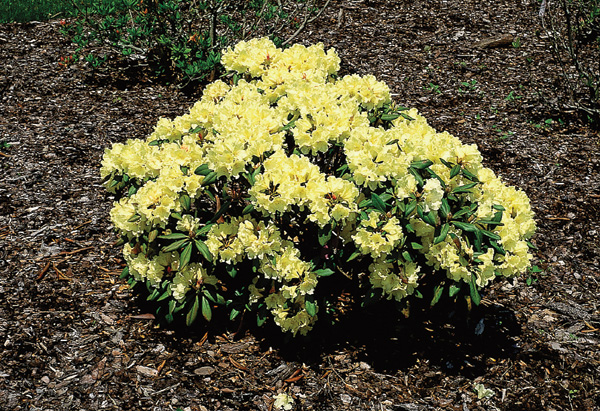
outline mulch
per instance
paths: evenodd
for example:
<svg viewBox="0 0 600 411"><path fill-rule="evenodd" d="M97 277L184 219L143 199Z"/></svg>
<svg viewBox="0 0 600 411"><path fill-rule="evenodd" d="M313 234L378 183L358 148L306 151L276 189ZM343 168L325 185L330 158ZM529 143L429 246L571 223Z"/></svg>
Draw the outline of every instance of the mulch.
<svg viewBox="0 0 600 411"><path fill-rule="evenodd" d="M536 235L535 270L513 281L500 281L485 291L483 304L471 311L443 305L405 320L387 303L368 310L352 309L335 327L320 326L307 338L289 339L270 327L258 328L250 323L215 324L184 330L156 326L147 303L136 298L119 276L124 263L107 215L113 202L100 183L99 168L103 151L114 143L147 136L159 118L181 115L199 98L200 92L185 92L124 68L94 74L83 64L59 65L76 48L59 34L59 21L0 25L0 141L11 145L0 150L0 410L272 410L273 396L283 391L295 397L295 410L600 410L600 313L597 300L600 293L600 141L598 133L577 118L573 110L557 109L564 96L560 71L549 50L549 42L538 22L538 1L332 1L329 9L295 40L304 44L319 42L336 49L342 60L342 73L374 74L389 85L398 103L419 109L433 126L479 146L486 163L509 184L522 188L530 197L539 228ZM513 38L493 47L481 47L481 40Z"/></svg>

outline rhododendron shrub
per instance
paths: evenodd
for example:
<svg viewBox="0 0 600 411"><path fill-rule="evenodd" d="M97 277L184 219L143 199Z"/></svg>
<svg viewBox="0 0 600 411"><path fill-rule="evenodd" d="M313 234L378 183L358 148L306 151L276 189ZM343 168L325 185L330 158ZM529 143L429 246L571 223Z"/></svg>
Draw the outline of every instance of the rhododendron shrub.
<svg viewBox="0 0 600 411"><path fill-rule="evenodd" d="M481 165L482 158L475 145L465 145L450 134L436 132L416 110L397 106L391 99L388 86L371 76L337 76L340 60L334 50L325 51L321 44L308 47L297 45L283 51L265 38L240 43L223 52L222 63L229 72L227 82L218 80L207 86L200 101L186 114L173 120L161 119L149 138L118 143L104 153L101 172L108 190L118 196L110 215L121 241L127 266L122 275L132 284L146 284L148 299L159 301L158 315L170 322L182 315L190 325L201 317L210 322L214 310L222 309L232 320L243 312L255 313L259 324L271 318L284 332L307 334L319 317L335 311L341 293L351 292L355 301L423 299L434 304L441 298L464 298L478 305L481 289L498 277L512 278L523 272L530 265L529 239L536 229L528 198L522 191L506 185L489 169Z"/></svg>

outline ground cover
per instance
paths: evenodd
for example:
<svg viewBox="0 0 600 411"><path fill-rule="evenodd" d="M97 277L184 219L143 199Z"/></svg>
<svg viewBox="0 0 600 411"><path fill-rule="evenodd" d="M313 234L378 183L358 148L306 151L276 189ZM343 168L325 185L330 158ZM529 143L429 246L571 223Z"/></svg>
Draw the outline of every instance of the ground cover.
<svg viewBox="0 0 600 411"><path fill-rule="evenodd" d="M598 133L576 119L573 112L551 110L544 99L561 99L559 71L537 19L538 2L448 1L442 2L333 1L325 15L296 40L305 44L321 41L327 47L335 47L343 61L342 73L373 74L389 84L399 104L420 109L433 126L479 146L487 165L511 184L523 188L531 199L539 224L535 268L513 284L499 282L484 295L484 304L470 314L447 306L405 321L389 314L388 306L352 313L334 329L321 328L308 340L284 340L270 330L239 323L229 329L218 324L189 334L155 327L144 304L135 300L118 275L124 265L107 217L112 201L101 185L98 170L103 150L115 142L147 136L160 116L173 117L184 113L198 97L159 84L143 72L127 70L93 74L79 64L63 64L75 48L58 35L60 22L0 25L0 143L0 193L0 400L12 410L112 409L269 410L276 393L286 392L295 397L296 409L337 410L536 409L600 410L598 305L600 253L597 243L600 206L600 153ZM498 47L482 48L477 43L495 36L510 38Z"/></svg>

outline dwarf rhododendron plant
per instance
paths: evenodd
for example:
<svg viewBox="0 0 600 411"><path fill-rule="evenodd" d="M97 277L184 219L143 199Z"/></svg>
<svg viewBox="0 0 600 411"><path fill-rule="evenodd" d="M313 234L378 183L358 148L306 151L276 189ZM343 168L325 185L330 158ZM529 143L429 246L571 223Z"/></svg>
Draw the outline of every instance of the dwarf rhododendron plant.
<svg viewBox="0 0 600 411"><path fill-rule="evenodd" d="M259 325L270 318L286 332L306 334L318 318L335 312L340 293L352 290L355 302L391 299L401 302L420 297L434 304L441 298L465 298L471 303L479 304L479 290L497 277L514 277L530 266L529 242L536 227L526 194L506 185L485 166L475 145L465 145L448 133L437 133L416 110L399 107L391 100L388 86L371 76L337 76L340 60L334 50L325 51L321 44L306 47L297 44L283 51L265 38L240 43L223 52L222 63L229 72L228 82L218 80L206 87L201 99L184 115L173 120L161 119L152 134L145 140L130 140L105 151L101 172L108 190L118 196L110 214L121 241L127 266L122 274L132 284L143 284L158 307L158 315L168 321L183 317L189 326L201 317L210 322L214 310L225 311L231 320L244 312L256 314Z"/></svg>

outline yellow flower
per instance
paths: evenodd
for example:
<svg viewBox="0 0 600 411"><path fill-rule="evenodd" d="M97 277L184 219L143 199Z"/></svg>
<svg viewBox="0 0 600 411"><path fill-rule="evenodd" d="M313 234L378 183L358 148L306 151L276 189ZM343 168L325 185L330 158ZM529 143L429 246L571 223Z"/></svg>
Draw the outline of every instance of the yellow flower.
<svg viewBox="0 0 600 411"><path fill-rule="evenodd" d="M388 219L382 227L378 229L378 224L385 216L378 212L369 212L369 220L362 220L352 239L362 254L370 254L374 259L389 254L393 249L399 245L403 237L403 233L399 220L395 217Z"/></svg>
<svg viewBox="0 0 600 411"><path fill-rule="evenodd" d="M279 394L278 394L274 397L275 401L274 400L273 406L275 409L288 411L292 409L293 408L294 400L291 396L285 393L281 393Z"/></svg>
<svg viewBox="0 0 600 411"><path fill-rule="evenodd" d="M407 296L413 294L414 290L418 285L417 281L418 277L419 267L414 263L405 263L400 261L395 265L389 262L386 262L385 258L379 258L369 266L369 278L371 285L375 288L381 288L386 295L388 299L393 299L400 301Z"/></svg>

